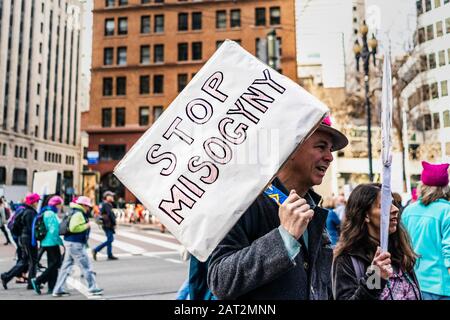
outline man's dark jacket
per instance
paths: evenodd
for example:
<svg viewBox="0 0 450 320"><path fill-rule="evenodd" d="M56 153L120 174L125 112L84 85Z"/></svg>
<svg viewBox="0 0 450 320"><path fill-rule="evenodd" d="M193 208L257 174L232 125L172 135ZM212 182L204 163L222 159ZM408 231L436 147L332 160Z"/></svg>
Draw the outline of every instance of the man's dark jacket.
<svg viewBox="0 0 450 320"><path fill-rule="evenodd" d="M298 255L291 261L279 231L280 221L278 214L278 205L263 192L251 205L232 229L213 252L208 269L208 286L216 297L220 299L275 299L326 300L332 298L331 287L331 275L332 251L329 238L325 230L325 225L328 211L317 206L314 210L314 216L308 226L309 244L307 250L303 245ZM281 184L277 178L272 183L287 195L288 191ZM320 197L310 189L309 193L316 204L320 202Z"/></svg>
<svg viewBox="0 0 450 320"><path fill-rule="evenodd" d="M114 230L114 229L116 225L116 219L115 215L113 211L113 207L111 203L105 201L105 202L102 203L101 214L103 221L103 229L105 229Z"/></svg>

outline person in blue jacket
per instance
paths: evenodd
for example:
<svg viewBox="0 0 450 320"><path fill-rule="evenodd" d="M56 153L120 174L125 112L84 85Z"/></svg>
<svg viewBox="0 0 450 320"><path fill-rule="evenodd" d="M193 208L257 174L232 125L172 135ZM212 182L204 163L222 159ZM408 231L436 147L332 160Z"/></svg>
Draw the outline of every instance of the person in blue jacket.
<svg viewBox="0 0 450 320"><path fill-rule="evenodd" d="M424 161L422 163L423 169L419 186L419 199L405 208L402 214L402 221L410 235L414 250L419 256L415 266L415 270L420 286L424 300L450 300L450 196L449 177L448 172L449 164L431 164Z"/></svg>
<svg viewBox="0 0 450 320"><path fill-rule="evenodd" d="M58 270L61 264L61 253L60 248L63 244L62 240L59 235L59 222L56 216L61 209L64 201L60 196L56 195L49 199L48 204L41 211L43 215L44 222L47 232L44 239L40 243L41 247L47 254L47 268L39 277L31 279L31 282L34 290L37 294L41 294L41 285L47 283L48 285L48 294L52 294L58 275Z"/></svg>

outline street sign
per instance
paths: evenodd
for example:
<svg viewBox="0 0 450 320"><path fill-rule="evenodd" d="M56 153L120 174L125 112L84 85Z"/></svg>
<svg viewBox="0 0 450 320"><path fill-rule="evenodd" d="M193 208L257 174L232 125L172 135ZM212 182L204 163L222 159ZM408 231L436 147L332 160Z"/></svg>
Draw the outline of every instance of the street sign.
<svg viewBox="0 0 450 320"><path fill-rule="evenodd" d="M87 157L88 165L93 165L98 164L99 160L99 152L97 151L88 151L87 153Z"/></svg>

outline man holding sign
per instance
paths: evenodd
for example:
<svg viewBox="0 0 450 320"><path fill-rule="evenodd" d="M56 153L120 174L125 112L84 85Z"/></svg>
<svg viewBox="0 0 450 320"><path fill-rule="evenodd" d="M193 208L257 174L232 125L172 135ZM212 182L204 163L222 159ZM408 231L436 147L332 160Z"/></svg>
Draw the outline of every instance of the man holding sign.
<svg viewBox="0 0 450 320"><path fill-rule="evenodd" d="M306 140L288 160L279 172L271 187L258 197L212 254L208 272L208 284L214 295L220 299L294 299L309 300L328 299L331 295L331 283L330 274L332 258L332 250L328 236L325 231L327 210L317 207L321 197L310 188L321 183L326 171L333 159L332 152L344 148L349 142L344 135L332 127L329 118L326 118L312 136Z"/></svg>

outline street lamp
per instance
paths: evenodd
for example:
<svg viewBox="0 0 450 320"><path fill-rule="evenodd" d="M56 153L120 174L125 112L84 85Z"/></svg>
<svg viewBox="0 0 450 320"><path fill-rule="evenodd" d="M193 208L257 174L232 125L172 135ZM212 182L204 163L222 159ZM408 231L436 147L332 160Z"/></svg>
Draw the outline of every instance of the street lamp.
<svg viewBox="0 0 450 320"><path fill-rule="evenodd" d="M354 45L353 50L355 54L356 62L356 71L359 72L359 64L360 58L362 59L364 68L365 94L365 98L367 117L368 143L369 174L370 181L373 181L372 153L371 138L371 113L369 95L369 68L370 56L373 56L373 63L376 67L376 60L375 56L377 51L377 41L373 33L371 39L367 40L368 28L364 19L364 21L360 28L360 32L362 36L362 41L363 45L361 47L357 39Z"/></svg>

